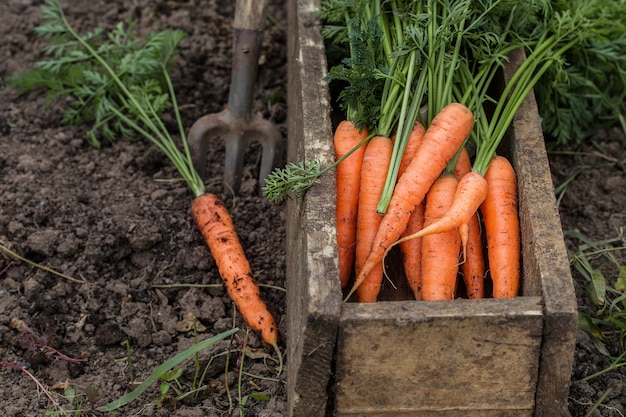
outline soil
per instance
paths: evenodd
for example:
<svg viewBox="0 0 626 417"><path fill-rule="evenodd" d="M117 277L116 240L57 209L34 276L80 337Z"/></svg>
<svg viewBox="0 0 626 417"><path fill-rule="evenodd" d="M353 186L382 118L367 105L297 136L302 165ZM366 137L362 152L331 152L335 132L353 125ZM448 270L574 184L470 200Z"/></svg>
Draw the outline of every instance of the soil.
<svg viewBox="0 0 626 417"><path fill-rule="evenodd" d="M6 78L33 67L43 44L32 29L41 23L40 0L8 0L0 3L0 243L23 257L67 276L62 276L0 254L0 359L3 363L21 365L49 389L54 399L65 409L87 410L118 398L137 387L160 364L197 342L236 326L246 329L222 286L213 261L188 212L192 196L171 165L149 143L121 141L95 149L84 142L85 127L61 126L62 102L47 106L42 90L21 95L3 83ZM141 33L173 27L188 32L172 75L187 127L200 116L221 111L226 104L230 77L231 31L234 3L215 0L119 0L113 3L105 0L61 1L70 22L83 33L97 26L107 29L133 16ZM200 391L175 401L176 390L190 394L197 363L191 360L180 366L183 372L164 396L156 382L144 394L116 412L120 416L211 416L240 415L266 417L286 415L285 372L276 377L275 353L253 332L241 332L200 352L197 362L202 378ZM577 172L559 201L563 230L578 230L593 241L618 237L624 241L626 202L625 142L618 132L605 133L570 153L550 153L554 183L560 185ZM242 188L235 196L220 185L224 155L223 144L218 140L209 146L206 186L225 201L268 305L285 335L285 253L284 206L271 204L257 195L258 147L251 147L246 156ZM585 332L579 331L569 401L572 417L583 417L607 390L611 390L591 416L626 416L626 373L621 368L584 382L580 380L609 366L611 361ZM283 1L274 0L268 9L275 22L266 28L253 110L286 132L286 55L286 11ZM25 373L1 366L4 387L0 392L0 408L7 417L43 415L55 406ZM581 311L594 314L584 277L573 270ZM613 266L594 258L613 286L618 273ZM619 355L617 342L606 346L610 355ZM580 242L567 236L567 246L573 251ZM74 388L77 397L71 404L66 387ZM57 358L51 348L75 360ZM204 329L190 325L194 316Z"/></svg>

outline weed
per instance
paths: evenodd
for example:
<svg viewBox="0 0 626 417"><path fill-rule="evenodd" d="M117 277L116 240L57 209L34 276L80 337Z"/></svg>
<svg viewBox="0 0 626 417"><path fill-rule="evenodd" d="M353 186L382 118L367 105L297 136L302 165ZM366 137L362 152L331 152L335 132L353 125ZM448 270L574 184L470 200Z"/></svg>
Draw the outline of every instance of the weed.
<svg viewBox="0 0 626 417"><path fill-rule="evenodd" d="M15 252L10 249L0 241L0 251L8 255L16 260L23 262L27 264L63 278L72 282L83 284L86 281L77 279L61 273L55 270L34 262L28 259L21 256ZM10 263L1 271L0 275L5 272L12 263Z"/></svg>
<svg viewBox="0 0 626 417"><path fill-rule="evenodd" d="M626 253L626 245L622 236L598 241L594 241L576 230L564 231L564 235L579 242L577 249L569 252L570 265L585 279L585 290L595 311L589 313L579 312L579 327L590 335L597 349L607 357L611 356L606 346L610 344L608 335L617 335L617 350L620 354L613 358L612 369L626 365L626 295L624 291L626 287L626 267L615 254L619 252ZM608 260L613 269L614 278L607 280L607 267L597 267L599 257Z"/></svg>
<svg viewBox="0 0 626 417"><path fill-rule="evenodd" d="M0 366L2 366L16 370L17 370L25 374L34 381L39 390L48 398L53 406L59 411L57 414L69 415L60 405L55 399L50 392L47 387L43 385L35 375L34 375L23 366L18 364L5 362L0 362Z"/></svg>
<svg viewBox="0 0 626 417"><path fill-rule="evenodd" d="M174 390L178 399L182 394L182 387L178 379L182 376L183 372L182 368L177 368L165 373L159 377L161 381L159 388L160 390L160 395L158 399L159 404L163 405L167 401L171 401L172 397L168 394L170 390Z"/></svg>
<svg viewBox="0 0 626 417"><path fill-rule="evenodd" d="M79 364L85 360L72 358L60 352L47 344L47 337L37 335L30 327L24 327L21 329L22 335L19 342L33 355L37 352L41 352L49 354L56 360L62 360L70 363Z"/></svg>

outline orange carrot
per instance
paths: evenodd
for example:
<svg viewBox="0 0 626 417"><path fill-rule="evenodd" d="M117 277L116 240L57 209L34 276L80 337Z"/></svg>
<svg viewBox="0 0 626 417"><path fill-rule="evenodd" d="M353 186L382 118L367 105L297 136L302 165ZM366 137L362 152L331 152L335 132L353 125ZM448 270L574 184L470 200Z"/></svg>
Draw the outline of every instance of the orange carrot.
<svg viewBox="0 0 626 417"><path fill-rule="evenodd" d="M417 301L422 299L422 273L421 269L422 247L422 238L415 238L400 243L400 249L402 254L404 271L408 283ZM420 203L411 214L406 228L401 237L412 234L420 230L424 224L424 203Z"/></svg>
<svg viewBox="0 0 626 417"><path fill-rule="evenodd" d="M338 263L341 288L346 286L351 276L355 261L357 218L361 168L366 146L361 146L348 157L336 166L336 221L338 252ZM338 126L334 135L334 144L336 160L341 158L367 137L368 133L365 129L359 131L351 121L343 120Z"/></svg>
<svg viewBox="0 0 626 417"><path fill-rule="evenodd" d="M480 208L482 213L486 235L489 270L493 283L493 298L512 298L518 295L520 275L520 230L518 213L516 176L513 167L507 159L501 156L494 156L485 174L488 186L487 196Z"/></svg>
<svg viewBox="0 0 626 417"><path fill-rule="evenodd" d="M467 150L464 146L459 153L453 172L455 177L460 180L464 175L468 174L471 170L471 161Z"/></svg>
<svg viewBox="0 0 626 417"><path fill-rule="evenodd" d="M484 297L484 254L481 233L480 221L477 210L471 217L467 226L467 243L462 249L462 263L461 268L468 298L471 299L479 299ZM465 147L461 151L455 165L454 174L457 179L460 179L471 171L471 163L469 155Z"/></svg>
<svg viewBox="0 0 626 417"><path fill-rule="evenodd" d="M192 203L191 210L194 219L204 238L217 265L218 270L229 295L245 320L252 329L260 332L264 341L274 347L277 351L278 329L274 318L261 298L259 288L256 282L235 230L230 214L222 201L214 194L206 193L195 198Z"/></svg>
<svg viewBox="0 0 626 417"><path fill-rule="evenodd" d="M477 212L471 218L467 225L468 229L467 233L468 237L467 243L464 249L461 249L462 263L461 267L463 275L463 279L466 287L467 295L468 299L477 299L484 298L484 284L485 266L483 244L481 236L481 229L480 222Z"/></svg>
<svg viewBox="0 0 626 417"><path fill-rule="evenodd" d="M357 270L357 276L354 284L346 299L354 292L376 265L382 261L386 251L400 236L404 232L411 214L417 205L421 203L430 187L442 172L447 164L454 156L470 133L473 127L473 114L467 107L458 103L451 103L443 108L435 117L426 131L422 143L408 167L398 181L386 213L383 218L372 246L372 250L361 270Z"/></svg>
<svg viewBox="0 0 626 417"><path fill-rule="evenodd" d="M418 232L403 238L408 240L414 238L423 237L430 234L445 232L454 229L460 229L463 248L464 252L465 250L468 238L467 234L469 221L480 205L485 200L487 193L487 182L483 176L475 172L471 172L463 176L460 180L450 207L448 212L439 218L437 222L433 222Z"/></svg>
<svg viewBox="0 0 626 417"><path fill-rule="evenodd" d="M454 299L456 292L456 285L459 263L460 237L458 229L453 229L445 232L426 235L422 240L422 296L424 300L449 300ZM448 211L459 181L453 175L443 174L434 183L426 196L425 215L425 226L431 224Z"/></svg>
<svg viewBox="0 0 626 417"><path fill-rule="evenodd" d="M362 166L357 223L356 264L356 270L360 269L370 251L372 242L382 218L377 212L376 208L384 187L387 172L390 163L393 146L390 139L382 136L376 136L369 141L366 148ZM367 276L357 291L357 297L360 302L376 302L381 285L383 276L383 266L381 261Z"/></svg>
<svg viewBox="0 0 626 417"><path fill-rule="evenodd" d="M421 290L422 284L421 273L421 263L422 241L421 237L401 242L400 249L402 255L404 271L408 283L417 301L422 299ZM420 122L416 122L409 137L408 141L399 166L398 177L402 175L410 163L422 142L425 131L424 127ZM411 214L406 228L401 237L412 234L418 231L423 227L424 221L424 205L422 201Z"/></svg>
<svg viewBox="0 0 626 417"><path fill-rule="evenodd" d="M414 125L414 126L410 134L403 154L400 163L398 170L398 178L400 178L410 163L417 151L423 141L423 137L426 131L422 124L418 120Z"/></svg>

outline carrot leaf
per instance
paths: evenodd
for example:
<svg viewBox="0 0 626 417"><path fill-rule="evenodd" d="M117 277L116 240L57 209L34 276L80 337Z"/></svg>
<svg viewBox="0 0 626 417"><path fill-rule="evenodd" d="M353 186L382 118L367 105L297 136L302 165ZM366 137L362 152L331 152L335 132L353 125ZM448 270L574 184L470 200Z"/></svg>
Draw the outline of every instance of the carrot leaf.
<svg viewBox="0 0 626 417"><path fill-rule="evenodd" d="M85 134L87 139L93 146L100 147L99 136L112 141L121 136L130 139L142 137L153 143L170 160L196 196L204 193L204 183L194 169L173 86L168 70L186 33L179 30L168 30L150 34L144 39L137 38L132 31L133 24L127 26L120 23L109 34L97 29L85 35L79 35L66 19L58 0L45 0L41 10L46 23L36 28L35 32L49 42L44 51L49 59L37 63L35 69L13 78L8 81L23 92L39 87L46 88L50 100L65 99L69 104L62 121L68 124L92 123L92 128ZM162 115L170 109L174 114L180 138L179 146L161 119Z"/></svg>

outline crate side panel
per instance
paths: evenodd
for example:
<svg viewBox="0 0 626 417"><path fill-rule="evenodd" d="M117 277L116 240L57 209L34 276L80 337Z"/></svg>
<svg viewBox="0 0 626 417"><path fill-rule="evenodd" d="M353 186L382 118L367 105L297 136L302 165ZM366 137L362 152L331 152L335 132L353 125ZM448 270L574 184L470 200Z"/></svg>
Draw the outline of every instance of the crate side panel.
<svg viewBox="0 0 626 417"><path fill-rule="evenodd" d="M567 400L574 358L577 317L577 304L560 221L542 129L534 95L532 91L517 112L512 126L511 159L518 174L520 213L524 251L523 255L525 276L535 276L539 278L530 282L538 287L526 288L525 292L539 293L544 301L545 323L536 400L537 404L536 416L568 416ZM523 51L516 51L511 57L511 65L504 70L505 81L509 80L524 58Z"/></svg>
<svg viewBox="0 0 626 417"><path fill-rule="evenodd" d="M531 410L514 410L510 409L504 410L462 410L454 409L452 410L444 410L430 411L424 410L417 412L414 410L404 411L400 410L368 413L366 417L461 417L525 417L532 416ZM359 412L357 413L342 414L342 415L351 417L364 415Z"/></svg>
<svg viewBox="0 0 626 417"><path fill-rule="evenodd" d="M328 197L334 195L334 177L326 174L303 199L290 200L287 205L287 301L288 323L287 346L287 390L289 415L308 417L325 416L331 364L334 351L341 301L336 256L336 237L334 229L334 201ZM289 25L288 48L288 121L288 161L293 162L319 160L323 166L331 162L332 155L329 92L322 78L326 70L325 56L319 25L313 17L319 2L290 0L288 4Z"/></svg>
<svg viewBox="0 0 626 417"><path fill-rule="evenodd" d="M367 416L401 411L419 416L438 411L507 410L527 416L533 416L536 384L543 323L541 301L540 297L522 297L510 300L456 300L448 302L392 302L367 305L352 304L344 306L341 317L337 350L337 380L336 411L338 416L358 415Z"/></svg>

